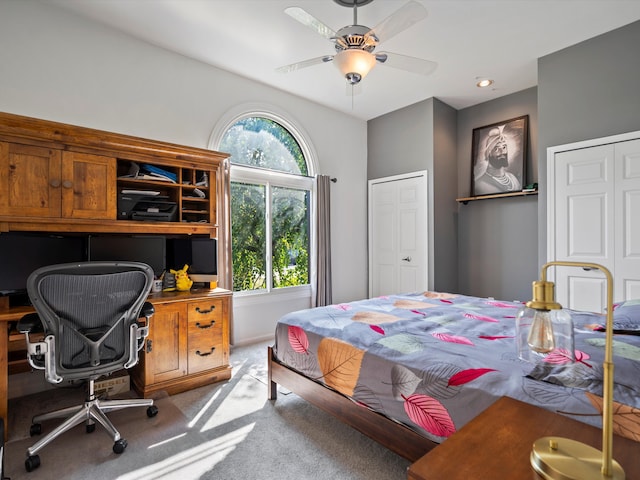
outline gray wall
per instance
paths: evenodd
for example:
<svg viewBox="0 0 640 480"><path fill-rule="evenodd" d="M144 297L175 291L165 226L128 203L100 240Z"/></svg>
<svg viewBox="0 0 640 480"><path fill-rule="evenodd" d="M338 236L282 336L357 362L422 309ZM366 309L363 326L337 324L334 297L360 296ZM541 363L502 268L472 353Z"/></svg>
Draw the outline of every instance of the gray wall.
<svg viewBox="0 0 640 480"><path fill-rule="evenodd" d="M429 99L368 121L367 127L367 138L368 152L367 175L368 180L427 169L431 170L433 163L433 107L434 99Z"/></svg>
<svg viewBox="0 0 640 480"><path fill-rule="evenodd" d="M368 179L374 179L422 170L428 170L429 190L429 231L428 236L431 246L429 257L429 283L431 288L440 291L457 291L457 225L455 195L457 170L456 157L456 111L452 108L439 100L432 98L379 117L368 122Z"/></svg>
<svg viewBox="0 0 640 480"><path fill-rule="evenodd" d="M525 300L531 297L531 282L539 276L539 268L546 260L546 151L548 147L633 131L640 131L640 55L636 52L640 42L640 21L538 59L539 86L456 112L457 190L451 192L450 198L469 196L471 168L471 136L474 128L526 114L530 116L529 149L526 183L538 182L540 195L534 196L479 200L458 207L456 243L458 275L456 291L477 296L489 296L509 300ZM437 147L431 147L429 142L437 142L439 138L451 139L451 132L438 130L443 124L450 125L449 112L445 113L445 122L440 121L443 114L437 107L439 101L432 99L370 121L368 128L368 179L424 168L431 170L438 167ZM435 210L434 229L437 233L450 217L439 218L444 196L439 192L434 200ZM435 241L436 277L443 272L450 255L440 258L440 249L444 242ZM437 172L432 177L432 186L442 187Z"/></svg>
<svg viewBox="0 0 640 480"><path fill-rule="evenodd" d="M546 262L546 191L543 187L547 177L547 148L553 146L640 130L640 21L626 26L541 58L538 63L538 81L539 146L538 157L541 188L539 199L539 264Z"/></svg>
<svg viewBox="0 0 640 480"><path fill-rule="evenodd" d="M470 202L466 205L460 203L458 209L458 280L459 292L476 296L490 296L505 300L528 300L531 296L531 282L538 278L537 251L538 247L537 204L539 196L484 199ZM537 182L538 134L537 91L535 87L458 111L457 145L458 149L458 197L468 197L470 193L472 136L473 129L524 115L529 115L529 137L525 183Z"/></svg>
<svg viewBox="0 0 640 480"><path fill-rule="evenodd" d="M527 182L537 181L537 89L533 88L459 111L436 99L430 99L368 121L368 178L372 179L425 169L429 171L430 194L429 217L429 240L433 246L430 259L430 286L435 290L512 300L527 300L531 294L531 283L537 276L537 196L480 200L464 205L456 203L456 198L469 196L471 167L471 136L474 128L527 114L530 121Z"/></svg>
<svg viewBox="0 0 640 480"><path fill-rule="evenodd" d="M457 110L434 98L433 105L434 118L433 125L433 139L434 143L433 152L433 194L432 198L433 208L433 240L434 244L432 265L434 265L434 290L446 292L458 292L458 206L455 200L458 170L457 163L457 140L455 135L457 123Z"/></svg>

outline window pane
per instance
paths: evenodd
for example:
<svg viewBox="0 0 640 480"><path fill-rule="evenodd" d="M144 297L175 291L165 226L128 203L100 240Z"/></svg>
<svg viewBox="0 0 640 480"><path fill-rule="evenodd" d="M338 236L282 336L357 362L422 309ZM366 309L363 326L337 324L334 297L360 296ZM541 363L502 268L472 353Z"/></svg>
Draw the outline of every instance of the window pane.
<svg viewBox="0 0 640 480"><path fill-rule="evenodd" d="M233 291L267 289L266 280L266 194L264 185L257 185L235 182L231 182L231 214L232 236Z"/></svg>
<svg viewBox="0 0 640 480"><path fill-rule="evenodd" d="M272 120L261 117L248 117L238 121L225 133L219 149L230 154L230 161L235 164L257 167L306 176L308 172L306 162L299 144L295 139L283 126Z"/></svg>
<svg viewBox="0 0 640 480"><path fill-rule="evenodd" d="M272 244L273 288L292 286L309 284L309 192L301 190L279 187L272 187Z"/></svg>

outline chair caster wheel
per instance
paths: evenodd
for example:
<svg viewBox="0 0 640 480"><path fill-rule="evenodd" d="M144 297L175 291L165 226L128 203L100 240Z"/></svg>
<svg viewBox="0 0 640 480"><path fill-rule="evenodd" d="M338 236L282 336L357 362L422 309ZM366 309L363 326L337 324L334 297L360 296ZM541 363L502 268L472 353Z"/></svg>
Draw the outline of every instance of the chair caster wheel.
<svg viewBox="0 0 640 480"><path fill-rule="evenodd" d="M30 436L40 435L42 432L42 427L40 423L35 423L30 426Z"/></svg>
<svg viewBox="0 0 640 480"><path fill-rule="evenodd" d="M157 406L153 405L151 406L149 406L147 410L147 416L150 418L154 417L158 414L158 410Z"/></svg>
<svg viewBox="0 0 640 480"><path fill-rule="evenodd" d="M28 473L34 470L40 466L40 458L37 454L33 456L29 456L25 461L25 467Z"/></svg>
<svg viewBox="0 0 640 480"><path fill-rule="evenodd" d="M96 424L94 423L90 424L86 424L86 433L92 433L94 432L96 428Z"/></svg>
<svg viewBox="0 0 640 480"><path fill-rule="evenodd" d="M113 448L113 452L117 454L119 454L123 453L127 446L128 445L126 440L124 439L119 439L114 443Z"/></svg>

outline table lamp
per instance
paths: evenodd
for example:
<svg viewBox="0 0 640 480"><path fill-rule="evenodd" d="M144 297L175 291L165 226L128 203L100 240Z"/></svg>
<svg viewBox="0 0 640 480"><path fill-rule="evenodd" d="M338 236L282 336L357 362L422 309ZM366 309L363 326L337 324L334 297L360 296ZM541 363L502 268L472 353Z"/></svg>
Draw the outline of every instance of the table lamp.
<svg viewBox="0 0 640 480"><path fill-rule="evenodd" d="M536 361L555 350L560 350L571 358L574 352L573 345L573 325L570 317L554 299L554 283L546 280L547 269L552 266L575 267L600 270L604 273L607 283L606 337L605 346L603 392L602 451L580 442L560 437L543 437L534 442L530 458L533 469L546 480L564 480L622 480L626 477L623 468L612 457L613 431L613 381L614 367L612 359L613 341L613 279L609 270L600 264L563 261L551 261L542 266L540 281L533 281L533 299L517 314L517 346L521 358Z"/></svg>

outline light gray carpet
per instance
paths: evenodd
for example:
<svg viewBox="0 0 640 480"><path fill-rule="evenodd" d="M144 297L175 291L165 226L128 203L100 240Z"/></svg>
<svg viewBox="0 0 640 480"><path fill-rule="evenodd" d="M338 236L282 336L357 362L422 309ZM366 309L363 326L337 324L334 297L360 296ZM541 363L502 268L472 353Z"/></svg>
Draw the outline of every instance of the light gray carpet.
<svg viewBox="0 0 640 480"><path fill-rule="evenodd" d="M328 478L342 480L405 479L408 462L324 413L292 393L281 390L276 402L267 401L266 372L266 342L254 345L232 349L231 358L233 373L231 380L158 400L159 415L149 420L143 409L129 409L108 414L129 444L125 452L118 456L111 451L112 442L99 425L91 435L86 434L82 425L43 449L40 454L42 466L29 474L24 469L25 449L34 442L28 435L30 416L37 411L49 410L69 401L73 404L81 392L67 391L39 394L12 401L9 406L13 421L10 441L7 445L6 473L12 480L49 478L111 480L192 479L255 480L309 479ZM14 425L21 433L13 431Z"/></svg>

